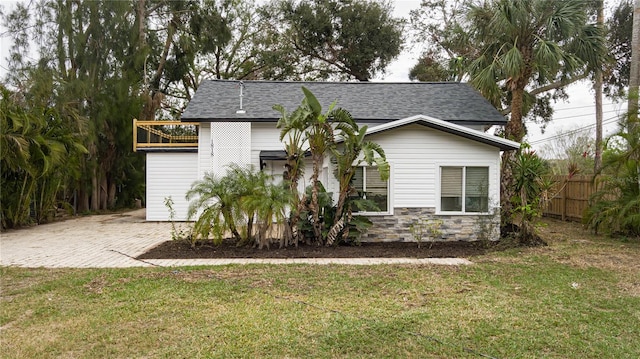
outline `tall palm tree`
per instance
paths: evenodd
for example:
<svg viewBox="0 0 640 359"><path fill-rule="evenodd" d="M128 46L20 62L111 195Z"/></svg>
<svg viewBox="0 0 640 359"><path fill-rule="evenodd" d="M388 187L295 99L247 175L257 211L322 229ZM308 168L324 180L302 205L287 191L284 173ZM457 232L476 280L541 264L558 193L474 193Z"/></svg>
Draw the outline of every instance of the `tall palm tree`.
<svg viewBox="0 0 640 359"><path fill-rule="evenodd" d="M313 228L315 239L318 243L323 243L322 228L322 224L320 218L320 206L318 205L319 183L319 175L324 159L326 153L335 146L334 135L331 118L329 115L335 106L335 102L331 104L327 113L323 114L321 106L316 97L306 88L302 87L305 97L304 101L306 105L308 115L304 117L305 125L305 136L308 143L312 161L312 177L311 175L312 196L309 210L311 211L313 219Z"/></svg>
<svg viewBox="0 0 640 359"><path fill-rule="evenodd" d="M640 236L640 188L638 184L640 180L640 175L638 171L640 167L640 126L633 126L634 119L630 113L626 121L622 121L619 132L611 136L605 143L605 150L603 154L603 165L601 169L600 188L590 199L590 204L586 214L586 224L596 232L600 231L610 234L616 234L632 236Z"/></svg>
<svg viewBox="0 0 640 359"><path fill-rule="evenodd" d="M3 228L25 225L31 220L31 209L34 209L36 223L41 223L50 217L62 182L68 179L68 174L74 170L66 168L66 163L86 152L79 139L62 123L60 114L51 109L32 108L26 104L15 101L9 91L0 86L0 192L2 207L0 218Z"/></svg>
<svg viewBox="0 0 640 359"><path fill-rule="evenodd" d="M273 108L281 113L281 117L278 121L276 126L280 131L280 141L284 142L286 155L286 170L283 176L283 180L288 186L289 191L291 195L290 199L291 209L290 218L288 222L283 245L288 246L290 241L297 246L299 237L299 231L297 225L301 209L301 200L298 189L299 180L304 175L304 157L307 150L302 123L298 118L306 111L300 106L290 114L287 113L283 106L275 104Z"/></svg>
<svg viewBox="0 0 640 359"><path fill-rule="evenodd" d="M360 164L364 163L371 165L375 163L383 180L389 179L389 166L384 151L381 146L374 142L365 140L367 126L359 127L355 122L349 112L340 108L333 111L331 115L338 123L336 130L341 138L343 139L341 148L335 147L331 149L335 162L335 176L339 183L339 192L332 226L328 233L327 241L327 245L332 245L338 234L346 225L351 215L351 208L345 208L345 204L348 196L353 192L353 187L352 180L355 174L355 170Z"/></svg>
<svg viewBox="0 0 640 359"><path fill-rule="evenodd" d="M325 156L335 144L332 119L329 115L335 106L335 102L330 105L328 112L322 114L322 108L316 97L308 89L303 86L302 90L305 96L301 104L292 114L289 118L285 119L280 123L282 128L281 137L294 131L300 131L303 137L298 137L293 133L294 139L304 141L311 155L312 165L311 188L312 186L311 199L309 203L309 210L312 216L312 223L315 240L319 243L323 243L322 232L322 224L320 218L320 207L318 204L318 196L320 189L318 177ZM299 156L299 153L293 152L293 155ZM295 151L299 150L295 144L294 146Z"/></svg>
<svg viewBox="0 0 640 359"><path fill-rule="evenodd" d="M523 118L534 103L534 98L526 89L533 85L555 85L587 74L591 69L600 68L606 53L603 35L600 28L590 23L584 0L494 0L471 5L467 15L472 37L482 51L472 63L469 71L471 83L497 107L503 102L508 103L511 115L504 132L506 138L520 142L526 133ZM506 152L503 158L503 174L501 200L504 215L511 212L510 200L513 195L512 163L515 154ZM506 215L503 219L510 220Z"/></svg>

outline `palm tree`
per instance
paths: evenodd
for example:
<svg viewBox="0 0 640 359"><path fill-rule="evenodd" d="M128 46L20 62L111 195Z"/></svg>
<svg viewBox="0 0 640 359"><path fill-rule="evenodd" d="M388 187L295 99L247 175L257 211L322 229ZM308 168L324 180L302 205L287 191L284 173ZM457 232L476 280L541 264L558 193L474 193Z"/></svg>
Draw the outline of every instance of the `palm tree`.
<svg viewBox="0 0 640 359"><path fill-rule="evenodd" d="M230 231L238 245L253 244L259 247L269 246L267 234L273 227L273 221L283 222L286 211L286 205L290 200L287 190L283 186L270 183L274 178L261 171L257 171L251 166L242 166L232 163L228 168L226 175L220 178L216 177L208 172L203 179L194 183L192 187L187 193L187 200L191 200L188 213L189 220L200 211L194 226L194 233L202 239L207 239L211 233L215 243L220 244L226 231ZM192 245L194 245L197 238L193 238ZM243 220L246 225L239 225Z"/></svg>
<svg viewBox="0 0 640 359"><path fill-rule="evenodd" d="M0 101L0 161L2 208L0 216L3 228L25 225L31 220L31 209L34 209L34 217L37 223L42 223L50 217L60 188L74 170L66 168L66 164L72 159L86 153L86 149L82 146L79 139L62 122L60 114L51 109L31 108L14 100L10 91L0 87L2 97Z"/></svg>
<svg viewBox="0 0 640 359"><path fill-rule="evenodd" d="M526 92L529 86L538 85L535 93L543 93L546 83L550 89L557 88L559 83L571 83L578 77L586 77L589 71L600 67L606 52L602 31L597 25L588 23L587 8L582 0L493 0L477 5L472 5L467 15L473 39L482 51L470 66L470 79L472 84L498 108L504 100L508 103L511 115L504 131L505 138L520 142L526 133L523 118L534 102L534 94ZM511 205L510 200L513 195L512 165L515 153L504 152L503 161L501 201L505 220L510 221Z"/></svg>
<svg viewBox="0 0 640 359"><path fill-rule="evenodd" d="M280 129L280 141L284 140L286 156L286 170L282 178L288 186L289 191L291 195L290 199L291 209L290 218L288 223L283 245L287 246L291 240L297 247L299 236L299 231L297 225L301 209L301 200L298 189L298 184L300 179L304 173L304 156L307 149L305 146L304 129L299 118L305 111L299 106L293 113L288 114L282 105L274 105L273 108L281 113L281 117L278 121L276 127Z"/></svg>
<svg viewBox="0 0 640 359"><path fill-rule="evenodd" d="M248 208L255 212L258 229L257 229L254 243L261 249L266 246L268 249L270 245L269 237L274 227L274 223L285 223L287 204L291 202L289 189L286 186L270 183L266 181L259 185L259 190L242 199L242 206ZM282 248L285 244L281 236L280 247ZM270 179L270 176L265 176L261 178Z"/></svg>
<svg viewBox="0 0 640 359"><path fill-rule="evenodd" d="M289 187L295 201L292 210L290 226L297 242L299 235L297 224L300 214L309 210L314 239L317 243L331 245L335 240L337 235L348 223L350 217L345 217L345 205L350 189L355 167L364 162L369 164L376 163L382 175L388 177L389 169L382 148L376 144L364 139L367 127L359 128L348 111L338 108L334 110L335 102L331 104L327 112L323 113L319 101L307 88L301 87L305 96L300 106L290 114L287 114L283 107L278 105L273 107L282 114L277 126L281 130L280 139L287 137L285 148L287 152L287 163ZM325 157L329 152L337 161L336 175L340 183L340 191L337 209L339 213L328 217L321 214L323 210L319 198L322 186L319 180L319 173ZM299 179L302 174L303 156L307 151L311 154L312 166L310 197L300 199L297 187ZM342 150L337 150L336 133L342 138ZM329 232L324 226L329 226ZM359 160L361 153L364 157Z"/></svg>
<svg viewBox="0 0 640 359"><path fill-rule="evenodd" d="M633 126L633 118L630 113L626 121L622 122L620 131L612 136L606 141L600 182L602 186L590 199L590 205L587 211L586 221L588 226L596 232L600 231L610 234L617 234L633 236L640 236L640 188L638 184L640 180L639 170L640 166L640 126Z"/></svg>
<svg viewBox="0 0 640 359"><path fill-rule="evenodd" d="M304 104L306 104L307 116L304 117L305 127L305 136L308 143L312 161L312 177L311 175L312 196L309 210L311 211L313 219L313 228L316 242L323 243L322 224L320 218L320 208L318 204L319 184L319 175L321 167L323 163L325 154L331 150L335 145L332 123L329 115L335 106L335 102L331 104L327 113L323 115L321 106L316 97L307 88L301 87L305 95Z"/></svg>
<svg viewBox="0 0 640 359"><path fill-rule="evenodd" d="M305 96L300 106L287 119L283 119L280 123L282 128L281 137L287 134L291 134L296 141L302 140L306 144L311 156L312 161L311 192L311 200L309 203L309 210L312 215L312 223L315 241L319 243L323 243L322 229L322 225L320 217L320 208L318 204L319 182L319 174L325 156L335 144L332 119L329 115L335 106L335 102L331 104L327 113L322 113L322 108L318 100L308 89L303 86L302 90ZM304 151L294 143L291 156L300 156ZM304 135L301 137L293 131L299 131Z"/></svg>
<svg viewBox="0 0 640 359"><path fill-rule="evenodd" d="M339 132L339 136L343 139L341 149L335 147L331 149L335 162L335 176L339 183L339 191L338 200L332 226L328 233L327 240L327 246L333 244L338 234L347 224L351 216L351 208L345 208L345 204L348 197L353 191L353 187L352 180L355 174L355 170L360 164L364 163L371 165L375 163L383 180L389 179L389 166L383 149L376 143L369 141L365 141L367 126L359 128L348 111L340 108L333 111L331 115L338 123L335 130ZM348 233L343 233L345 239Z"/></svg>
<svg viewBox="0 0 640 359"><path fill-rule="evenodd" d="M247 244L252 241L254 232L253 225L257 214L257 210L254 206L246 205L246 199L253 196L257 196L266 183L266 174L263 172L256 172L252 166L248 166L244 167L237 164L230 164L226 175L225 180L230 184L227 190L234 194L235 200L234 207L238 212L240 219L246 222L242 229L241 234L242 239L239 244Z"/></svg>
<svg viewBox="0 0 640 359"><path fill-rule="evenodd" d="M186 194L186 199L190 201L188 212L188 220L192 219L200 210L201 212L194 224L194 235L206 239L212 234L214 243L218 244L222 242L225 232L229 230L237 242L241 242L242 238L237 228L236 223L239 217L237 206L238 196L235 185L228 176L220 178L211 173L206 173L202 180L196 181L191 188Z"/></svg>

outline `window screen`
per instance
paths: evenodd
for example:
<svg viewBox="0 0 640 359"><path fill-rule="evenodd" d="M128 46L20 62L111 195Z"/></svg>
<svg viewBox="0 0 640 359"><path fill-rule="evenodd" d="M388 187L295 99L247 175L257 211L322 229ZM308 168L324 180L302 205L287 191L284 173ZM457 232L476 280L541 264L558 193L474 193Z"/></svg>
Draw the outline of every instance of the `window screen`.
<svg viewBox="0 0 640 359"><path fill-rule="evenodd" d="M381 180L379 171L378 171L377 167L357 167L352 182L359 198L367 199L374 202L381 212L385 212L388 211L388 181Z"/></svg>
<svg viewBox="0 0 640 359"><path fill-rule="evenodd" d="M488 212L489 172L488 167L441 167L441 193L440 191L441 199L440 210L454 212Z"/></svg>
<svg viewBox="0 0 640 359"><path fill-rule="evenodd" d="M488 212L488 184L489 176L487 167L466 167L465 188L465 212Z"/></svg>
<svg viewBox="0 0 640 359"><path fill-rule="evenodd" d="M443 167L441 170L441 211L462 211L462 195L463 187L462 189L463 167Z"/></svg>

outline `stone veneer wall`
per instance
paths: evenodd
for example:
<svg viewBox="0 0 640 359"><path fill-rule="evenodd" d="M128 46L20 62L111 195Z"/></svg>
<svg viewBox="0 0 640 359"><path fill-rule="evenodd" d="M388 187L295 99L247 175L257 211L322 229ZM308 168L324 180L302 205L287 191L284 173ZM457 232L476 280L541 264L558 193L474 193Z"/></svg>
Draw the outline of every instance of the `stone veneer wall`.
<svg viewBox="0 0 640 359"><path fill-rule="evenodd" d="M360 240L368 242L398 241L411 242L415 241L409 227L419 218L428 219L439 219L443 222L439 230L441 234L440 238L432 239L426 234L421 241L470 241L486 239L493 240L499 240L499 228L500 220L499 215L435 215L435 208L394 208L394 215L368 216L373 224Z"/></svg>

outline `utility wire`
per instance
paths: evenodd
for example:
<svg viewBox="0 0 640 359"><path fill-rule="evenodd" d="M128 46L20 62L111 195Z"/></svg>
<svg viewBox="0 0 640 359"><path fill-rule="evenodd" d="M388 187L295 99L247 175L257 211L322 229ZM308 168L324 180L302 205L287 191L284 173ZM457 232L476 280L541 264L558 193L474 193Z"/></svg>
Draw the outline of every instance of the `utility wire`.
<svg viewBox="0 0 640 359"><path fill-rule="evenodd" d="M565 119L582 117L591 116L591 115L595 116L595 113L588 113L586 114L582 114L569 116L561 117L553 117L551 121L561 120ZM603 114L613 113L615 112L616 113L619 111L617 110L611 110L607 111L603 111Z"/></svg>
<svg viewBox="0 0 640 359"><path fill-rule="evenodd" d="M594 105L590 105L580 106L565 108L554 108L554 112L559 111L571 110L578 109L589 108L593 108L595 107L595 103ZM602 105L604 106L617 105L619 104L617 103L606 103Z"/></svg>
<svg viewBox="0 0 640 359"><path fill-rule="evenodd" d="M576 133L592 128L596 126L596 124L589 124L591 125L584 126L567 132L558 134L551 137L530 142L531 145L546 142L552 140L570 135ZM612 123L617 121L619 117L618 116L614 116L603 121L602 125Z"/></svg>
<svg viewBox="0 0 640 359"><path fill-rule="evenodd" d="M596 126L595 124L592 124L569 131L563 133L557 134L551 137L534 141L530 142L530 144L536 144L545 142L553 140L567 136L584 131L585 131ZM603 125L613 123L617 121L617 117L614 117L603 121Z"/></svg>

